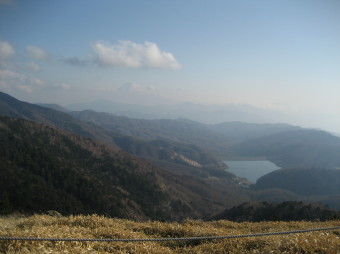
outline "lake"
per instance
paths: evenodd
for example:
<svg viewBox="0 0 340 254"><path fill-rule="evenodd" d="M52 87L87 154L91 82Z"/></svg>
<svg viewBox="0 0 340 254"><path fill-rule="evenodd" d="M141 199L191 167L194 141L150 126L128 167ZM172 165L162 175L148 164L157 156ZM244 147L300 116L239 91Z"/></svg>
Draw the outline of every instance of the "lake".
<svg viewBox="0 0 340 254"><path fill-rule="evenodd" d="M267 160L257 160L255 161L225 161L229 168L226 170L231 172L240 177L243 177L254 183L255 183L257 179L266 174L281 168L277 166L277 165Z"/></svg>

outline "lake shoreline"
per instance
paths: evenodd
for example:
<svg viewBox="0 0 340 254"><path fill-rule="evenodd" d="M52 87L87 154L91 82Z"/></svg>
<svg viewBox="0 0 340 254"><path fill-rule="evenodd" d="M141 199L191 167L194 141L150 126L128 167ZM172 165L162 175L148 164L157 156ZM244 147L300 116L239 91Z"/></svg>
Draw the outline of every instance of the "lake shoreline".
<svg viewBox="0 0 340 254"><path fill-rule="evenodd" d="M225 170L232 173L239 177L244 178L253 183L257 183L255 182L261 177L267 174L276 170L280 169L280 167L268 160L247 160L243 158L243 160L227 160L223 161L228 165L228 168Z"/></svg>

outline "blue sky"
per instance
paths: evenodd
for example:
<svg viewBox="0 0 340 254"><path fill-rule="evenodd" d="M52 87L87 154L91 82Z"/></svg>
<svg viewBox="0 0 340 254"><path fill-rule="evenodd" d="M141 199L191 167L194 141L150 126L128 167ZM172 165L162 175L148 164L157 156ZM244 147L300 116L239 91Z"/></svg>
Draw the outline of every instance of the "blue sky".
<svg viewBox="0 0 340 254"><path fill-rule="evenodd" d="M130 83L141 94L153 94L166 102L189 101L208 104L247 104L270 109L322 114L340 118L340 0L246 0L222 1L178 0L166 1L160 0L130 1L40 0L29 1L19 0L0 0L0 90L29 102L51 102L65 105L69 103L102 99L116 99L120 87Z"/></svg>

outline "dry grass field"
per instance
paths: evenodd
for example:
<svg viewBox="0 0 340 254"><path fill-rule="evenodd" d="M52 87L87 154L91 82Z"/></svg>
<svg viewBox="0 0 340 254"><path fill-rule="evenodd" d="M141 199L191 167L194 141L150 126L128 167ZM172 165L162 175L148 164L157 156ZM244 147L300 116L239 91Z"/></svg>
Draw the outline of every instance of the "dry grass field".
<svg viewBox="0 0 340 254"><path fill-rule="evenodd" d="M215 236L249 234L256 233L297 230L301 229L325 227L335 227L340 226L340 221L318 222L284 222L236 223L228 221L219 221L205 222L197 220L188 220L182 223L172 223L152 221L148 222L138 222L127 220L107 218L95 215L87 216L54 217L46 215L37 215L28 217L18 216L0 217L0 236L14 236L48 238L154 238L177 237ZM340 253L340 230L324 231L284 235L240 238L219 240L191 241L147 242L52 242L44 241L40 242L22 241L0 241L0 253L159 253L163 254L170 253L323 253L327 254Z"/></svg>

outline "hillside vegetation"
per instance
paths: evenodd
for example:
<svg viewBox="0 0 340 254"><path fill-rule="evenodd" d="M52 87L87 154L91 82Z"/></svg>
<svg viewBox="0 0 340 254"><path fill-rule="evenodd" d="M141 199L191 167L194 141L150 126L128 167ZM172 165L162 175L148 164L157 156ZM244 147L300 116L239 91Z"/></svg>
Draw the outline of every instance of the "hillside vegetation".
<svg viewBox="0 0 340 254"><path fill-rule="evenodd" d="M121 216L129 210L142 216L153 217L157 211L166 210L164 203L169 201L167 195L161 189L156 177L157 171L148 165L137 161L116 149L109 148L96 142L63 132L48 126L26 121L7 118L0 118L1 122L0 147L0 182L1 197L0 202L0 212L5 213L16 211L32 212L43 211L47 209L54 209L66 214L75 213L99 213L114 216Z"/></svg>
<svg viewBox="0 0 340 254"><path fill-rule="evenodd" d="M19 119L0 117L0 213L7 214L17 211L28 213L37 212L44 212L51 209L57 210L63 214L83 214L94 213L125 218L153 219L164 220L178 220L189 217L197 218L222 208L228 204L233 205L248 199L228 180L201 179L183 175L173 174L112 147L45 125Z"/></svg>
<svg viewBox="0 0 340 254"><path fill-rule="evenodd" d="M216 134L209 130L203 128L201 124L186 123L185 121L165 120L156 122L144 120L130 119L123 117L119 117L109 114L93 112L94 111L72 112L76 116L82 116L79 118L85 118L86 122L75 118L65 112L65 110L58 111L59 107L48 108L18 100L4 93L0 93L0 115L9 117L29 120L54 126L81 136L94 139L112 146L118 147L123 150L131 154L145 158L169 170L196 176L208 177L217 175L227 177L232 177L225 172L226 165L212 153L208 152L205 145L202 148L188 141L193 140L201 144L210 144L209 139L213 139L213 143L217 142L221 146L223 136ZM171 128L164 126L166 123L171 123ZM213 148L216 150L222 150L219 148ZM198 164L203 167L197 167Z"/></svg>
<svg viewBox="0 0 340 254"><path fill-rule="evenodd" d="M302 202L290 201L279 203L257 202L250 202L244 203L236 207L231 208L224 211L216 215L211 218L213 220L220 220L222 219L239 222L248 221L256 222L263 221L315 221L340 220L340 212L328 208L319 204L307 203Z"/></svg>
<svg viewBox="0 0 340 254"><path fill-rule="evenodd" d="M296 230L325 227L340 227L340 221L316 222L285 222L237 223L223 220L219 221L205 222L192 220L188 220L182 223L168 223L155 221L151 222L140 222L118 219L111 219L95 215L87 216L53 217L45 215L37 215L29 217L0 217L0 236L70 238L129 238L134 239L171 238L205 236L220 236ZM6 253L159 253L163 254L170 253L289 253L304 253L337 254L340 249L340 230L325 231L294 234L218 240L151 242L56 242L0 241L0 253Z"/></svg>

